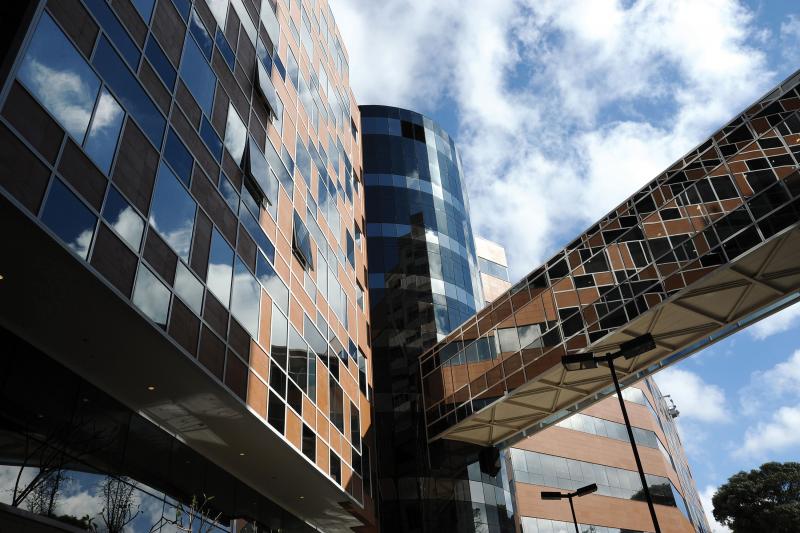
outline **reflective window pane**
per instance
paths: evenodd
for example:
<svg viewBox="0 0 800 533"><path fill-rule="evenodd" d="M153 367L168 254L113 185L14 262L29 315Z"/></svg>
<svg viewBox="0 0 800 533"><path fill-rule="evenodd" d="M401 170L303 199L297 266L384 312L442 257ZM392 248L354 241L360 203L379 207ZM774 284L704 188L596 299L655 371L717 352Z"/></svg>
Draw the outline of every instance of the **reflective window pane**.
<svg viewBox="0 0 800 533"><path fill-rule="evenodd" d="M103 217L117 234L134 250L138 251L140 246L144 227L144 222L142 218L125 199L114 187L110 187L102 213Z"/></svg>
<svg viewBox="0 0 800 533"><path fill-rule="evenodd" d="M204 289L202 284L184 264L183 262L179 261L177 266L174 285L176 294L198 315L201 315Z"/></svg>
<svg viewBox="0 0 800 533"><path fill-rule="evenodd" d="M189 27L191 33L196 40L206 58L210 60L213 49L213 42L205 26L196 11L193 9L190 16Z"/></svg>
<svg viewBox="0 0 800 533"><path fill-rule="evenodd" d="M145 54L159 76L168 88L172 90L175 84L177 73L172 64L160 46L155 40L152 34L146 46Z"/></svg>
<svg viewBox="0 0 800 533"><path fill-rule="evenodd" d="M200 130L200 135L211 153L218 161L221 160L223 144L210 122L204 117L203 117Z"/></svg>
<svg viewBox="0 0 800 533"><path fill-rule="evenodd" d="M92 63L100 73L104 80L115 94L124 108L134 117L150 140L157 146L161 145L166 121L161 113L147 94L141 85L109 43L107 39L101 37L96 49Z"/></svg>
<svg viewBox="0 0 800 533"><path fill-rule="evenodd" d="M63 126L74 137L82 143L89 123L94 105L100 86L100 81L81 55L61 31L52 19L45 13L38 24L20 68L18 78Z"/></svg>
<svg viewBox="0 0 800 533"><path fill-rule="evenodd" d="M124 112L113 96L105 89L100 94L84 148L87 153L102 171L108 174L110 170L123 122Z"/></svg>
<svg viewBox="0 0 800 533"><path fill-rule="evenodd" d="M96 224L96 218L88 208L57 178L52 185L41 216L42 222L56 234L72 251L85 260L88 254Z"/></svg>
<svg viewBox="0 0 800 533"><path fill-rule="evenodd" d="M256 270L258 279L275 303L284 313L288 313L288 308L289 294L288 289L268 261L261 254L257 254L257 261Z"/></svg>
<svg viewBox="0 0 800 533"><path fill-rule="evenodd" d="M164 156L178 178L189 188L190 184L194 158L172 128L170 127L164 151Z"/></svg>
<svg viewBox="0 0 800 533"><path fill-rule="evenodd" d="M240 258L236 257L231 303L231 311L233 315L250 334L254 338L258 338L259 315L261 290L259 284L256 279L249 271Z"/></svg>
<svg viewBox="0 0 800 533"><path fill-rule="evenodd" d="M138 47L122 25L105 0L84 0L84 2L92 13L97 19L105 32L112 40L123 55L126 61L132 69L137 69L140 56L140 52Z"/></svg>
<svg viewBox="0 0 800 533"><path fill-rule="evenodd" d="M162 164L159 169L158 177L149 220L150 224L182 259L188 260L196 209L196 203L191 196L168 167Z"/></svg>
<svg viewBox="0 0 800 533"><path fill-rule="evenodd" d="M227 309L229 305L233 265L234 253L232 249L218 231L214 228L212 236L207 277L206 282L209 289Z"/></svg>
<svg viewBox="0 0 800 533"><path fill-rule="evenodd" d="M150 270L142 265L139 270L136 281L133 297L133 303L146 315L157 324L162 326L166 326L169 308L170 290L150 272Z"/></svg>
<svg viewBox="0 0 800 533"><path fill-rule="evenodd" d="M180 73L181 77L200 106L207 116L211 116L211 112L213 101L216 82L216 77L206 60L199 47L191 37L187 35L185 41L183 60L181 64Z"/></svg>
<svg viewBox="0 0 800 533"><path fill-rule="evenodd" d="M215 19L220 27L224 28L226 23L226 18L228 7L228 0L206 0L206 4L207 4Z"/></svg>
<svg viewBox="0 0 800 533"><path fill-rule="evenodd" d="M243 156L247 139L247 131L245 126L232 104L229 103L229 107L227 117L227 122L225 132L224 145L234 160L241 166Z"/></svg>
<svg viewBox="0 0 800 533"><path fill-rule="evenodd" d="M146 23L150 20L155 2L155 0L131 0L134 6Z"/></svg>
<svg viewBox="0 0 800 533"><path fill-rule="evenodd" d="M257 144L252 137L249 140L249 165L248 172L253 179L258 185L269 204L273 206L277 206L279 186L278 180L270 170L270 167L266 159L259 149Z"/></svg>

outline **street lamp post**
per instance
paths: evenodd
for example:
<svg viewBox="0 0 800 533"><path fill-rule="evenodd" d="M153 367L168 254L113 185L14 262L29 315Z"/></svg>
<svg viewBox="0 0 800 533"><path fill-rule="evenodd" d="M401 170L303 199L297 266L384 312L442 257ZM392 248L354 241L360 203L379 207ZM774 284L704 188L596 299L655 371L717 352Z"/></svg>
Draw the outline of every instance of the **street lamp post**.
<svg viewBox="0 0 800 533"><path fill-rule="evenodd" d="M598 489L595 483L577 489L575 492L568 493L564 493L556 491L541 491L541 500L553 500L568 499L571 511L576 533L580 533L577 521L573 502L573 498L583 496L594 492Z"/></svg>
<svg viewBox="0 0 800 533"><path fill-rule="evenodd" d="M562 363L567 371L595 368L601 363L606 363L610 370L629 439L644 492L656 533L661 533L651 494L647 482L625 404L622 395L614 364L614 360L620 357L630 359L647 352L655 348L655 342L652 335L648 333L621 344L619 351L601 356L589 353L562 356Z"/></svg>

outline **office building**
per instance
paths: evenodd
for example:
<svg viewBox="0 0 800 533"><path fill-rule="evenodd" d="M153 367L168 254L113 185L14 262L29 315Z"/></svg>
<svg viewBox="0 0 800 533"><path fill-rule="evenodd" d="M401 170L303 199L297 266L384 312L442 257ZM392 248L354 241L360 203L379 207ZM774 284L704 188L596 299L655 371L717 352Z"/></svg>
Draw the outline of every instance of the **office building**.
<svg viewBox="0 0 800 533"><path fill-rule="evenodd" d="M14 230L0 258L0 312L4 347L0 375L3 462L6 471L23 472L1 501L80 525L85 513L98 524L112 508L125 516L125 502L131 503L126 531L172 531L189 520L193 500L222 531L348 531L375 526L368 465L371 416L366 261L362 237L364 211L358 109L348 83L348 58L327 2L143 0L47 0L4 5L6 27L19 29L4 40L0 113L0 212L3 227ZM91 504L73 509L66 504L78 497ZM108 498L128 493L122 502Z"/></svg>
<svg viewBox="0 0 800 533"><path fill-rule="evenodd" d="M563 520L563 511L519 496L542 487L559 488L578 482L560 459L602 465L604 491L579 503L612 498L621 511L642 507L628 478L623 442L604 442L602 449L620 448L616 459L595 457L578 442L611 438L618 421L602 401L611 391L607 368L566 372L561 355L612 350L636 335L652 332L658 348L618 364L623 385L637 385L657 415L632 400L639 430L665 436L644 454L662 460L646 467L674 504L659 504L667 523L689 523L699 510L676 435L648 375L799 299L800 198L799 74L778 86L529 275L511 286L497 248L476 252L463 171L454 139L431 119L413 111L377 105L360 106L350 87L347 52L329 5L321 0L26 0L2 5L7 31L0 41L0 223L8 231L0 261L0 525L15 531L76 531L95 525L103 530L162 533L188 527L233 533L273 531L408 531L509 532L534 528L530 519ZM545 431L562 436L559 461L539 458L554 441ZM628 523L598 513L597 526L626 527ZM650 532L643 520L629 525Z"/></svg>

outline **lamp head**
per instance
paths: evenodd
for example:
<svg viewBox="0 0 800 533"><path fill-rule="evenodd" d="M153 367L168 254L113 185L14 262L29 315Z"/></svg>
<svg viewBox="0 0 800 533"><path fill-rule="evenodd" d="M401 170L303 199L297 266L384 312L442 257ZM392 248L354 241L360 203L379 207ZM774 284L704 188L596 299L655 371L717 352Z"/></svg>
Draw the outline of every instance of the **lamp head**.
<svg viewBox="0 0 800 533"><path fill-rule="evenodd" d="M627 360L655 349L656 345L653 336L649 333L645 334L625 342L621 344L618 354L624 356Z"/></svg>
<svg viewBox="0 0 800 533"><path fill-rule="evenodd" d="M559 500L563 497L561 492L547 491L542 491L541 494L541 499L544 500Z"/></svg>
<svg viewBox="0 0 800 533"><path fill-rule="evenodd" d="M562 364L565 368L565 369L570 371L575 370L590 369L597 368L598 365L593 353L581 353L583 354L562 355Z"/></svg>
<svg viewBox="0 0 800 533"><path fill-rule="evenodd" d="M581 497L579 496L584 496L597 491L598 487L594 482L592 484L579 488L575 491L575 495Z"/></svg>

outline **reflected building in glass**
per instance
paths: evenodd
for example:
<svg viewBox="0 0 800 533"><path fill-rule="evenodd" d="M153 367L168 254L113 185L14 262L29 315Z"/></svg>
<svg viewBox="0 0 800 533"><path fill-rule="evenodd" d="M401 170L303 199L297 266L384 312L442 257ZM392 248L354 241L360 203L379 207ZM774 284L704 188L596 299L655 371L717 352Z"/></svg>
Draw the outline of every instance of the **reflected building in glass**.
<svg viewBox="0 0 800 533"><path fill-rule="evenodd" d="M0 215L3 227L15 229L0 257L0 454L12 485L0 487L0 529L27 530L23 520L85 527L89 519L113 531L176 531L192 517L213 522L213 531L346 531L376 527L371 472L370 346L368 302L359 112L349 86L348 58L327 1L246 0L33 0L10 3L3 11L10 32L0 41ZM110 492L126 495L117 503L115 523L107 524ZM67 498L90 502L78 512L63 505Z"/></svg>

